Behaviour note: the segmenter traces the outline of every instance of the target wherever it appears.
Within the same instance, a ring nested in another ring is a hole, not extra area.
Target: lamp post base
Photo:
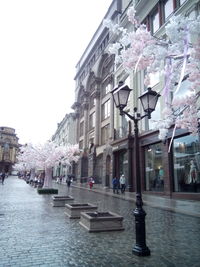
[[[133,249],[132,252],[132,253],[138,256],[150,256],[150,251],[148,247],[147,246],[143,247],[140,247],[136,245]]]
[[[146,237],[145,224],[145,220],[146,212],[143,210],[142,205],[143,205],[142,200],[141,194],[136,194],[136,207],[134,211],[135,221],[136,242],[135,246],[134,246],[132,251],[135,255],[140,256],[148,256],[150,255],[150,251],[148,247],[146,245]]]

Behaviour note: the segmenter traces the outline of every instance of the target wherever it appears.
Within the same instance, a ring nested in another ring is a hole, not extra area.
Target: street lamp
[[[139,98],[145,113],[142,117],[137,111],[137,108],[135,107],[133,116],[128,113],[124,109],[127,105],[129,95],[132,90],[126,85],[120,82],[118,87],[113,89],[111,92],[114,102],[116,106],[120,111],[120,115],[127,115],[134,123],[134,148],[135,166],[136,188],[136,207],[134,211],[135,220],[136,238],[136,244],[133,248],[132,252],[139,256],[150,256],[150,251],[146,244],[145,220],[146,213],[143,208],[143,203],[142,199],[141,186],[140,162],[139,151],[139,142],[138,125],[138,121],[146,117],[151,118],[151,114],[155,109],[160,94],[154,91],[150,88],[142,95]]]

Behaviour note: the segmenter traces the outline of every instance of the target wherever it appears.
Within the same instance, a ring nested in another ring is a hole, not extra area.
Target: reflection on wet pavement
[[[146,220],[147,244],[151,251],[151,257],[138,257],[132,254],[132,250],[135,240],[134,219],[133,214],[134,202],[108,196],[77,188],[72,188],[70,193],[74,198],[76,202],[83,203],[90,203],[98,206],[98,211],[111,211],[119,214],[124,217],[124,223],[125,231],[119,232],[88,233],[84,228],[79,225],[79,220],[70,220],[64,213],[64,207],[52,207],[51,202],[52,195],[41,195],[37,194],[37,190],[16,177],[10,177],[5,180],[5,185],[0,187],[0,225],[1,229],[0,248],[0,266],[57,266],[120,266],[126,267],[131,266],[171,266],[200,266],[199,261],[200,235],[200,218],[197,218],[170,212],[147,206],[143,207],[147,213]],[[63,185],[55,185],[59,190],[59,194],[63,195],[67,194],[67,187]]]

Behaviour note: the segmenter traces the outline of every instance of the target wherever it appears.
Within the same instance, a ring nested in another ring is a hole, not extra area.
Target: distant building
[[[15,129],[8,127],[0,127],[0,172],[5,171],[5,172],[10,174],[12,170],[12,166],[15,164],[16,160],[16,155],[19,147],[19,143],[18,142],[19,138],[16,136]]]
[[[68,144],[69,144],[73,145],[76,144],[76,124],[75,120],[76,118],[76,114],[74,113],[68,113],[70,114],[66,114],[62,121],[59,123],[58,124],[57,129],[55,133],[52,137],[52,141],[58,145],[60,145],[64,146]],[[72,174],[75,176],[76,176],[75,171],[75,163],[74,163],[70,166],[66,166],[61,164],[57,167],[54,167],[53,174],[54,178],[56,176],[66,176],[66,174]]]

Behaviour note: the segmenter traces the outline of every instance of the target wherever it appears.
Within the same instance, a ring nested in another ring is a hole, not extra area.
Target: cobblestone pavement
[[[147,213],[146,222],[147,244],[151,251],[151,256],[147,257],[139,257],[132,254],[132,248],[135,241],[134,218],[132,212],[134,207],[133,202],[104,195],[77,188],[71,188],[70,194],[74,197],[76,202],[92,203],[98,205],[99,211],[113,211],[123,216],[125,230],[117,232],[89,233],[79,224],[79,220],[69,219],[64,213],[64,208],[51,207],[51,195],[38,195],[37,190],[16,177],[10,177],[5,180],[5,184],[0,186],[0,266],[3,267],[9,266],[13,267],[44,266],[52,266],[56,267],[61,266],[96,267],[100,266],[113,267],[124,266],[122,267],[137,266],[160,267],[165,266],[169,267],[200,266],[200,218],[184,215],[147,206],[143,207]],[[67,187],[64,185],[55,185],[59,190],[59,194],[67,194]]]

